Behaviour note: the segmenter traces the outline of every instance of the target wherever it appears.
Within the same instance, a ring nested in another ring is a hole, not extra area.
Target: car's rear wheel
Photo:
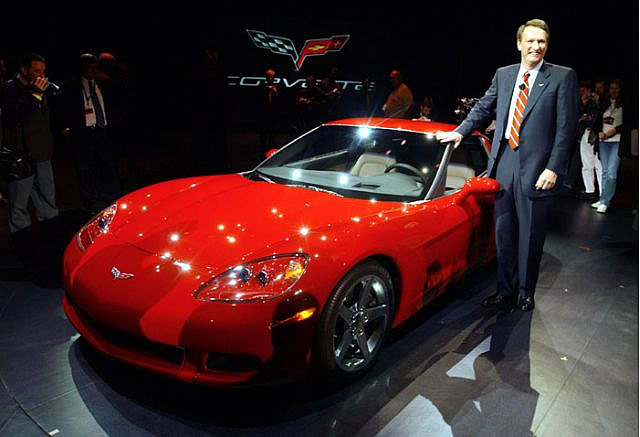
[[[391,278],[387,270],[376,261],[367,261],[357,266],[341,279],[326,304],[319,322],[314,348],[315,365],[324,376],[335,382],[346,382],[363,374],[374,364],[380,353],[390,327],[393,311],[393,286]]]

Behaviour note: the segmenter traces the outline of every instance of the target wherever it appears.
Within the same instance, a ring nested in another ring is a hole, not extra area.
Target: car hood
[[[126,203],[127,211],[112,231],[115,237],[144,251],[201,267],[218,269],[229,267],[237,262],[284,251],[306,252],[313,239],[322,238],[315,233],[320,232],[327,238],[346,224],[357,224],[368,216],[403,207],[402,203],[372,201],[346,198],[305,188],[250,180],[240,175],[226,175],[201,179],[166,196],[167,188],[163,183],[149,188],[141,194],[121,199],[119,205]],[[155,203],[143,205],[145,198],[159,198]],[[165,192],[164,196],[155,196],[156,192]]]

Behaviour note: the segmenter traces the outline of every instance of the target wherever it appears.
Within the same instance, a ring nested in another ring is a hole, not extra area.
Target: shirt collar
[[[527,70],[530,74],[530,76],[536,76],[538,73],[544,61],[545,60],[541,60],[535,67],[531,69],[527,69],[523,64],[520,64],[520,66],[517,77],[519,81],[521,81],[524,74]]]

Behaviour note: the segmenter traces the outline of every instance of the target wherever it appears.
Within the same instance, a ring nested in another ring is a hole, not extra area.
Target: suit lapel
[[[506,124],[507,124],[511,102],[511,98],[517,79],[517,74],[519,70],[519,64],[515,64],[509,71],[506,76],[505,90],[507,90],[506,94],[509,96],[507,99],[502,100],[502,105],[507,105],[501,113],[505,114],[504,120],[502,120],[503,132],[505,132],[507,128]]]
[[[547,63],[544,61],[536,77],[535,83],[532,83],[530,87],[530,92],[524,114],[523,115],[523,122],[524,122],[539,98],[548,85],[550,80],[551,69]]]

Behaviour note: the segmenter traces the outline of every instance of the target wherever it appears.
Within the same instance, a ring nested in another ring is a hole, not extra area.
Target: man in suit
[[[438,133],[437,138],[442,142],[452,142],[455,148],[465,136],[489,123],[496,111],[496,127],[488,167],[488,175],[500,181],[501,189],[496,198],[495,217],[498,269],[496,293],[483,301],[483,306],[504,308],[510,311],[516,306],[522,311],[530,311],[535,307],[534,295],[546,232],[546,226],[553,195],[561,185],[560,180],[566,173],[571,149],[574,145],[579,106],[577,78],[574,70],[545,62],[544,58],[549,40],[549,28],[543,20],[533,19],[520,26],[517,32],[517,47],[521,54],[521,63],[504,67],[496,71],[490,87],[455,131]]]
[[[63,88],[63,135],[70,137],[79,177],[79,188],[87,210],[90,214],[97,213],[115,199],[119,193],[119,184],[116,166],[115,147],[106,128],[111,121],[99,86],[96,82],[96,77],[98,70],[98,60],[93,54],[84,54],[79,57],[80,77],[68,81]]]

